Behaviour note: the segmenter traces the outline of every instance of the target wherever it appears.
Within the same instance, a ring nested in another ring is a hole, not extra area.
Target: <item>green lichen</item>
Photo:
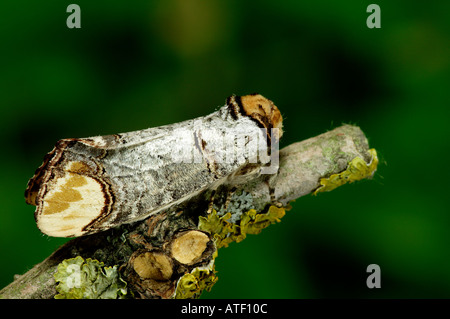
[[[270,206],[268,210],[262,213],[258,213],[253,207],[253,200],[250,194],[244,192],[233,195],[226,208],[213,209],[211,213],[205,217],[200,215],[199,220],[198,229],[209,233],[214,237],[214,242],[217,248],[226,247],[232,242],[239,242],[245,239],[248,234],[259,234],[265,228],[274,223],[279,222],[281,218],[285,215],[285,208],[279,208],[275,206]],[[214,261],[217,256],[217,249],[209,266],[203,268],[199,267],[181,277],[178,282],[174,298],[180,299],[189,298],[198,298],[203,290],[210,290],[213,284],[218,280],[214,270]]]
[[[371,177],[377,169],[378,161],[377,153],[375,149],[370,149],[369,152],[372,156],[370,163],[366,163],[361,157],[357,157],[350,161],[347,167],[344,171],[337,174],[333,174],[329,177],[320,179],[320,186],[315,190],[313,194],[316,195],[320,192],[324,192],[333,190],[338,187],[344,184],[349,183],[360,180],[366,178]]]
[[[198,229],[208,232],[213,235],[217,248],[226,247],[233,241],[240,242],[245,239],[247,234],[258,234],[265,228],[271,224],[278,222],[285,214],[285,209],[271,206],[266,213],[258,213],[253,209],[243,213],[238,221],[234,222],[230,222],[231,213],[227,213],[220,217],[214,209],[207,217],[200,216]]]
[[[126,282],[121,279],[118,272],[117,266],[111,267],[104,267],[104,263],[89,258],[85,260],[80,255],[74,258],[63,260],[57,267],[57,271],[54,276],[55,280],[58,284],[56,287],[58,293],[54,299],[113,299],[122,298],[127,294]]]
[[[214,260],[208,266],[204,268],[198,267],[194,269],[189,273],[184,274],[178,281],[174,298],[177,299],[195,299],[200,297],[201,293],[205,290],[210,291],[213,285],[217,282],[218,278],[214,269]]]

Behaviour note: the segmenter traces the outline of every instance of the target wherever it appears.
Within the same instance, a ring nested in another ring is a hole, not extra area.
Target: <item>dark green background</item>
[[[23,273],[48,255],[66,240],[43,236],[36,227],[33,216],[34,208],[25,204],[23,194],[28,180],[58,139],[118,133],[176,122],[211,113],[228,95],[258,92],[274,101],[284,116],[285,133],[281,147],[305,139],[346,123],[358,124],[369,138],[370,145],[378,150],[381,161],[374,179],[344,186],[330,193],[298,199],[281,222],[242,242],[220,250],[216,263],[219,281],[204,298],[291,298],[356,297],[360,298],[450,297],[450,255],[449,165],[450,47],[449,1],[373,1],[381,6],[382,29],[369,29],[366,25],[368,1],[244,1],[240,0],[76,1],[81,7],[81,29],[66,28],[68,1],[8,1],[0,3],[0,108],[1,112],[0,205],[0,287],[7,285],[16,273]],[[366,267],[373,263],[381,265],[382,289],[366,288]]]

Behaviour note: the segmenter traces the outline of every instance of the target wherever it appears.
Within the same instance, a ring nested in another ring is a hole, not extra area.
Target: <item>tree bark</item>
[[[52,298],[58,293],[54,276],[58,266],[63,260],[79,256],[98,260],[108,266],[118,265],[121,278],[127,282],[128,298],[173,298],[176,293],[177,285],[181,277],[198,269],[210,267],[216,255],[217,243],[213,234],[199,228],[199,216],[207,216],[211,211],[211,191],[205,193],[178,207],[150,217],[143,221],[113,229],[100,233],[73,239],[65,244],[46,259],[21,276],[17,276],[12,283],[0,291],[0,298]],[[279,152],[279,169],[277,174],[260,176],[232,191],[237,192],[244,190],[253,199],[252,208],[258,212],[265,211],[269,206],[286,207],[291,201],[314,191],[320,186],[320,179],[344,171],[352,160],[358,157],[369,163],[372,159],[367,140],[360,128],[355,126],[346,125],[309,139],[289,145]],[[221,186],[214,194],[214,201],[225,202],[231,190]]]

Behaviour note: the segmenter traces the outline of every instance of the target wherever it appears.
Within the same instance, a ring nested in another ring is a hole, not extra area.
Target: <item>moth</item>
[[[25,193],[26,203],[36,206],[35,217],[38,228],[47,235],[58,237],[76,237],[91,234],[124,224],[135,222],[181,203],[206,190],[213,189],[227,183],[232,184],[244,181],[246,176],[260,174],[267,165],[267,158],[273,149],[268,146],[277,143],[282,134],[282,116],[273,102],[258,94],[242,96],[229,96],[225,105],[209,115],[173,124],[126,133],[84,138],[71,138],[59,140],[29,181]]]

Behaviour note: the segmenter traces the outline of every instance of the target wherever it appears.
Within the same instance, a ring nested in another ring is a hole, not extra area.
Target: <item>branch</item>
[[[331,131],[298,143],[291,144],[280,151],[280,167],[277,174],[260,176],[235,190],[222,187],[213,194],[214,206],[211,210],[211,192],[206,192],[186,203],[137,223],[123,226],[100,233],[73,239],[61,247],[45,260],[17,278],[0,292],[0,298],[90,298],[124,297],[135,298],[197,298],[204,289],[210,289],[217,279],[214,268],[214,259],[217,255],[217,250],[233,241],[240,242],[248,234],[256,234],[269,225],[279,221],[290,201],[314,192],[330,190],[344,183],[372,176],[377,164],[376,152],[369,150],[367,140],[359,127],[345,125]]]

